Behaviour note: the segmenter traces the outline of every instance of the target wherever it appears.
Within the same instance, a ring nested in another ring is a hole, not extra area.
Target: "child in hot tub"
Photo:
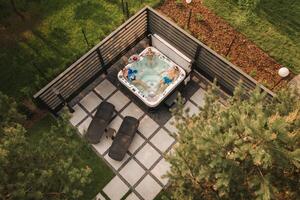
[[[161,81],[160,82],[157,92],[160,93],[164,91],[168,86],[169,85],[174,81],[176,80],[179,74],[179,68],[176,66],[174,66],[170,68],[167,71],[162,73],[163,74],[164,74]]]
[[[129,67],[126,67],[122,69],[123,76],[127,79],[129,83],[131,83],[135,85],[140,85],[144,90],[148,89],[148,85],[144,82],[141,80],[137,79],[136,74],[139,72],[135,69],[133,69]]]

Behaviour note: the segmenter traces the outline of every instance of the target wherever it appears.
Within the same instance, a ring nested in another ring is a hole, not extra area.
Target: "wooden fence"
[[[238,84],[241,79],[242,85],[247,91],[253,90],[258,83],[251,77],[229,62],[205,45],[187,33],[168,19],[150,7],[145,7],[108,36],[88,52],[37,93],[34,96],[37,102],[49,109],[55,115],[63,106],[67,102],[71,100],[83,90],[88,85],[103,73],[125,54],[130,49],[150,34],[157,34],[174,46],[193,61],[193,68],[210,80],[217,79],[219,85],[228,93],[232,94],[234,89]],[[273,97],[273,92],[260,85],[261,89],[267,93],[269,98]]]

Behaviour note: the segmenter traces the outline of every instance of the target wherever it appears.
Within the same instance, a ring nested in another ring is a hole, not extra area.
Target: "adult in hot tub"
[[[160,82],[157,92],[160,93],[164,91],[168,86],[169,85],[174,81],[176,80],[179,74],[179,69],[178,67],[174,65],[175,66],[173,66],[166,71],[161,73],[163,76],[162,75],[162,80]]]
[[[149,49],[142,55],[146,57],[147,57],[148,64],[151,65],[153,64],[153,58],[155,54],[156,56],[155,52],[153,52],[151,48],[147,48]]]
[[[129,67],[126,67],[122,69],[123,76],[127,79],[129,83],[131,83],[135,85],[140,85],[144,90],[148,89],[148,85],[146,83],[139,79],[137,79],[136,74],[139,72],[135,69],[133,69]]]

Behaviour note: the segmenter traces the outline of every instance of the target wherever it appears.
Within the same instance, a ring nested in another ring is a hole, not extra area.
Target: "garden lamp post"
[[[282,78],[286,78],[289,74],[290,73],[288,68],[284,67],[281,67],[278,71],[278,75]]]
[[[278,71],[278,75],[282,78],[270,89],[274,89],[278,84],[279,86],[279,83],[283,80],[287,80],[288,78],[290,73],[289,69],[285,67],[281,67]]]
[[[190,8],[188,18],[187,25],[187,29],[189,29],[190,23],[192,12],[192,8]],[[188,5],[192,3],[192,0],[186,0],[186,2]]]

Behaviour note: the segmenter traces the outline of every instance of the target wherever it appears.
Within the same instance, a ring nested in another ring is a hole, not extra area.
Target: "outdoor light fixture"
[[[290,73],[288,68],[284,67],[281,67],[278,71],[278,75],[283,78],[287,77],[289,74]]]
[[[189,29],[191,17],[192,15],[192,8],[190,8],[188,17],[187,26],[186,25],[187,29]],[[193,1],[191,0],[186,0],[186,3],[189,4]]]

